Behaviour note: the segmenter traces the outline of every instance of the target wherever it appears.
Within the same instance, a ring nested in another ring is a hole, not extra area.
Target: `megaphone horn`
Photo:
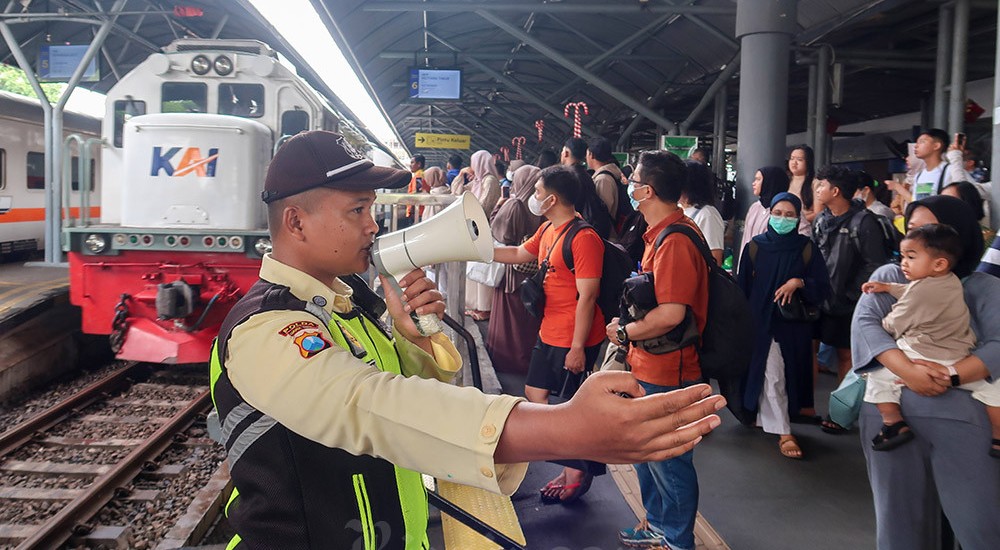
[[[492,262],[494,242],[486,213],[474,195],[467,192],[452,204],[431,218],[413,226],[377,237],[372,248],[373,263],[380,274],[388,277],[399,292],[398,281],[410,271],[445,262],[460,261]],[[426,336],[439,332],[444,328],[435,314],[418,315],[411,313],[418,330]]]

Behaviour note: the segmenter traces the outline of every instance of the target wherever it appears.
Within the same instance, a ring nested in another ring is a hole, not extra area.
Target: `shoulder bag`
[[[544,261],[540,264],[537,272],[523,281],[520,286],[519,291],[522,300],[527,311],[533,316],[540,319],[543,315],[545,300],[543,284],[550,266],[549,259],[552,253],[557,247],[559,241],[570,227],[576,224],[575,220],[567,224],[555,239],[548,252]],[[548,222],[545,231],[551,226],[551,222]]]

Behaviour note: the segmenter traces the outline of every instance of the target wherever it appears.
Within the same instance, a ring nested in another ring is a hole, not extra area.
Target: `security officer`
[[[284,144],[271,162],[263,189],[274,252],[263,258],[259,280],[225,318],[211,358],[212,397],[220,416],[234,490],[226,511],[237,534],[228,548],[373,548],[426,549],[427,498],[418,472],[510,495],[524,476],[527,461],[579,457],[620,463],[674,456],[687,451],[720,422],[714,414],[725,402],[703,385],[667,395],[624,400],[622,395],[641,397],[644,392],[626,372],[594,377],[568,405],[557,407],[529,404],[518,398],[439,383],[452,377],[462,365],[455,347],[444,335],[421,337],[408,313],[444,315],[442,296],[419,269],[400,280],[402,298],[386,287],[387,304],[380,301],[355,274],[368,270],[370,250],[377,227],[371,215],[375,188],[398,188],[409,182],[409,172],[375,166],[335,133],[318,131],[301,133]],[[390,330],[379,319],[386,306],[393,322]]]

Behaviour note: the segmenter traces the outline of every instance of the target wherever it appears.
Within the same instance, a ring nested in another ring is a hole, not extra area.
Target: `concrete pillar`
[[[815,150],[816,112],[817,86],[817,68],[815,64],[810,64],[808,68],[808,89],[806,119],[806,137],[804,142]]]
[[[964,131],[966,65],[968,56],[968,36],[970,9],[970,0],[957,0],[955,4],[951,67],[951,84],[949,93],[948,130],[952,134]]]
[[[797,28],[796,0],[766,0],[754,2],[737,2],[736,35],[741,44],[741,70],[739,96],[737,168],[738,218],[742,219],[753,199],[752,182],[756,171],[762,166],[783,164],[787,124],[787,105],[790,40]]]
[[[996,173],[1000,168],[1000,10],[997,12],[997,30],[996,53],[994,79],[994,101],[992,113],[992,151],[990,168],[991,180],[994,182],[992,186],[991,222],[991,228],[1000,227],[1000,185],[997,181]]]
[[[948,94],[947,87],[949,76],[949,69],[951,58],[952,34],[953,27],[952,6],[946,4],[939,7],[939,14],[935,74],[933,118],[933,127],[943,129],[947,127],[947,116]]]
[[[831,47],[821,46],[818,53],[817,74],[816,113],[814,140],[815,167],[817,171],[829,164],[829,157],[827,153],[830,149],[828,145],[830,140],[827,131],[828,108],[830,96],[830,71]]]
[[[727,179],[725,156],[725,149],[727,126],[727,115],[728,93],[727,89],[724,85],[719,91],[715,98],[716,108],[716,118],[712,164],[714,173],[721,179]]]

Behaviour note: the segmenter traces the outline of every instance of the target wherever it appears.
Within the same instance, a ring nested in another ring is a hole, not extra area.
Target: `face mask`
[[[634,210],[638,211],[640,203],[647,199],[638,200],[632,197],[637,188],[634,182],[629,181],[627,188],[627,195]]]
[[[790,233],[798,227],[799,223],[799,219],[793,219],[771,215],[769,222],[770,227],[774,229],[778,234],[783,235]]]
[[[530,212],[534,215],[539,217],[543,216],[547,209],[545,209],[543,205],[546,200],[548,200],[548,196],[542,200],[538,200],[533,193],[528,200],[528,208]]]
[[[511,171],[507,171],[505,175],[506,179],[510,181],[513,181],[513,172]]]

